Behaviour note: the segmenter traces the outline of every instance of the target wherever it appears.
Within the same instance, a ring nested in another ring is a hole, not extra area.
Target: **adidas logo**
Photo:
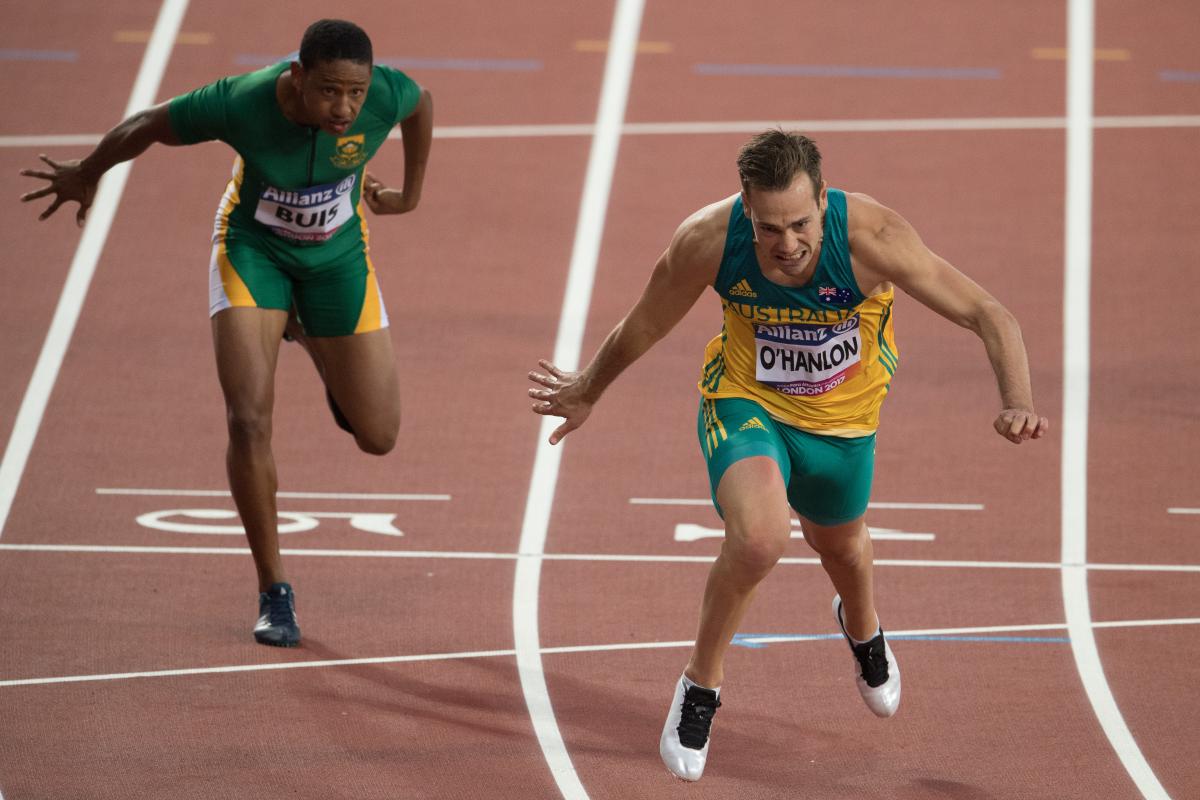
[[[735,296],[757,298],[757,293],[751,287],[746,279],[743,279],[728,290],[728,294]]]
[[[762,430],[766,430],[765,426],[757,417],[752,417],[741,425],[738,432],[756,428]]]

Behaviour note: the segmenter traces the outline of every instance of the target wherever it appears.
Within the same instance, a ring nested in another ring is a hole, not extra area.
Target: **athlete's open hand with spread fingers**
[[[544,388],[529,388],[529,395],[539,401],[532,406],[533,411],[538,414],[564,417],[564,423],[554,430],[549,440],[550,444],[557,444],[570,432],[581,426],[590,414],[594,402],[585,398],[583,388],[580,382],[581,373],[563,371],[547,360],[541,359],[538,364],[547,372],[530,371],[527,377]]]
[[[1015,408],[1006,408],[999,414],[994,423],[995,431],[1010,441],[1017,444],[1029,439],[1039,439],[1048,431],[1048,420],[1031,410]]]
[[[39,221],[43,221],[52,215],[64,202],[75,201],[79,203],[76,219],[78,225],[82,226],[95,195],[98,179],[88,177],[83,169],[79,160],[72,160],[57,162],[40,153],[38,157],[54,171],[27,169],[21,170],[20,175],[47,180],[49,184],[39,189],[25,193],[21,197],[23,203],[53,194],[55,196],[50,206],[38,216]]]

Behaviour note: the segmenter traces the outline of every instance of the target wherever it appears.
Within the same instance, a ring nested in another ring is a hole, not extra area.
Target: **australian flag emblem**
[[[853,301],[853,293],[850,289],[846,288],[823,286],[819,286],[817,292],[819,300],[835,305],[850,305]]]

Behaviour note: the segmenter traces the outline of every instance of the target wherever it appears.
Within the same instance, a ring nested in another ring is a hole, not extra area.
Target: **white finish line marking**
[[[674,541],[683,542],[692,542],[706,539],[719,538],[724,538],[725,532],[722,528],[710,528],[694,524],[681,523],[675,526]],[[936,538],[933,533],[913,532],[908,532],[891,529],[868,526],[868,531],[871,539],[878,541],[886,540],[901,541],[932,541]],[[792,539],[804,539],[803,533],[797,529],[790,534]],[[798,525],[798,521],[793,519],[793,529]]]
[[[276,493],[277,498],[290,499],[368,500],[393,501],[451,501],[451,494],[375,493],[349,493],[280,491]],[[232,497],[231,492],[227,490],[152,489],[146,488],[96,488],[96,495],[117,496],[207,497]]]
[[[868,503],[868,509],[917,510],[960,511],[981,511],[985,508],[983,504],[965,503],[918,502],[885,502],[881,501]],[[707,498],[641,498],[635,497],[628,500],[631,505],[692,506],[712,506],[712,501]]]
[[[6,688],[153,678],[162,678],[304,669],[329,668],[485,658],[510,657],[517,655],[516,649],[467,651],[447,653],[306,661],[138,671],[115,673],[0,680],[0,688]],[[939,636],[1061,630],[1066,629],[1066,624],[1046,624],[891,631],[891,636]],[[551,655],[692,647],[694,641],[677,641],[624,643],[539,648],[539,655]],[[1200,624],[1200,617],[1150,620],[1128,620],[1092,623],[1094,628],[1119,628],[1193,625]],[[780,638],[778,643],[787,644],[811,641],[792,636]],[[767,637],[756,637],[755,641],[766,642]],[[821,635],[820,640],[829,640],[829,636]]]

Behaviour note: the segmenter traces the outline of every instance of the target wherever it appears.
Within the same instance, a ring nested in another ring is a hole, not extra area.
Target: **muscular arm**
[[[850,240],[856,274],[867,288],[889,281],[945,318],[974,332],[982,341],[998,383],[1002,409],[994,424],[996,431],[1015,443],[1031,438],[1040,438],[1048,428],[1047,420],[1035,413],[1026,351],[1017,320],[1007,309],[980,286],[927,248],[911,225],[899,215],[862,195],[850,199]]]
[[[39,216],[39,221],[48,218],[65,202],[71,200],[78,202],[77,222],[82,225],[94,198],[96,187],[102,175],[116,164],[136,158],[154,143],[176,146],[181,144],[171,124],[167,102],[136,113],[107,132],[92,153],[80,160],[57,162],[43,155],[38,156],[54,171],[34,170],[22,170],[20,174],[49,181],[49,185],[23,195],[21,199],[27,201],[54,194],[53,203]]]
[[[405,213],[416,208],[420,200],[428,157],[431,149],[433,125],[433,106],[432,97],[428,90],[421,89],[418,102],[411,114],[400,122],[405,166],[403,186],[399,191],[387,187],[369,172],[364,183],[363,194],[369,207],[377,214],[390,214]]]
[[[529,389],[530,396],[538,400],[532,408],[536,413],[563,416],[565,420],[549,439],[553,445],[585,421],[595,403],[618,376],[678,324],[702,293],[715,279],[724,242],[724,226],[719,223],[722,212],[713,213],[710,206],[683,223],[666,251],[659,259],[640,298],[606,338],[589,364],[581,372],[565,372],[546,361],[539,362],[548,374],[531,372],[528,377],[545,388]],[[729,208],[721,206],[725,219]]]

